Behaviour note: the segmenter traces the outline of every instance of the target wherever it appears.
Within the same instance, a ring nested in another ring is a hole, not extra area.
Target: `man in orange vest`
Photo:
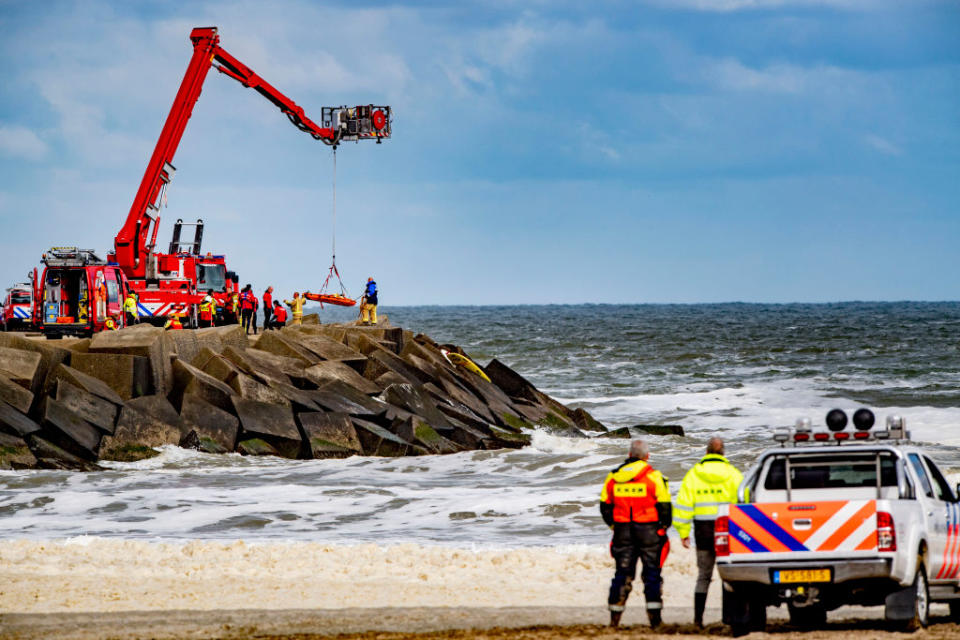
[[[612,627],[618,627],[635,578],[637,562],[641,562],[647,613],[652,628],[658,627],[662,621],[662,580],[661,575],[662,555],[667,546],[666,530],[672,523],[672,506],[666,478],[658,471],[648,464],[649,448],[644,440],[631,441],[628,460],[608,474],[601,493],[600,510],[605,523],[612,528],[613,534],[610,549],[616,564],[615,574],[611,583],[608,600]]]

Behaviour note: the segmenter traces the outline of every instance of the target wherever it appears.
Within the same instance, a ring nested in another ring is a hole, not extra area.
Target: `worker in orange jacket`
[[[271,328],[271,317],[273,309],[273,301],[272,297],[273,287],[269,285],[262,296],[264,320],[263,325],[265,330]]]
[[[280,329],[285,325],[287,318],[287,311],[281,304],[279,300],[274,301],[273,314],[273,320],[271,323],[271,328]]]
[[[641,439],[631,442],[628,460],[607,475],[601,494],[600,509],[605,523],[612,528],[613,534],[610,549],[616,564],[615,575],[611,582],[608,600],[611,627],[618,627],[635,578],[638,559],[642,565],[641,578],[644,584],[647,614],[652,628],[658,627],[662,621],[662,586],[661,569],[665,549],[669,549],[666,533],[672,522],[672,506],[666,478],[648,463],[650,453],[647,443]]]

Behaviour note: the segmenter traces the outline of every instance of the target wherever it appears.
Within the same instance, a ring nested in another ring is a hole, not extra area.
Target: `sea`
[[[831,304],[763,304],[381,307],[392,323],[462,347],[481,365],[495,357],[565,404],[586,409],[609,428],[646,424],[683,426],[685,436],[648,436],[652,464],[665,472],[675,493],[686,470],[701,456],[709,436],[722,436],[730,461],[745,470],[763,450],[776,445],[772,432],[805,417],[820,426],[829,409],[872,408],[880,425],[891,415],[903,416],[914,440],[923,442],[955,483],[960,477],[960,302],[850,302]],[[43,540],[98,538],[167,542],[212,541],[414,544],[475,548],[507,548],[605,544],[609,534],[598,515],[598,493],[606,473],[625,458],[627,440],[565,438],[537,430],[530,446],[520,450],[480,451],[441,456],[304,461],[207,454],[166,446],[156,458],[134,463],[111,463],[101,472],[0,471],[0,538]],[[323,322],[353,320],[352,310],[321,309]]]

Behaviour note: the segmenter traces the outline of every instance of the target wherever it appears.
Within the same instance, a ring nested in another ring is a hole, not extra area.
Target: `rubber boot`
[[[610,611],[610,627],[614,628],[618,628],[620,623],[621,618],[623,614],[623,611]]]
[[[705,609],[707,594],[698,592],[694,594],[694,623],[696,627],[701,629],[704,627],[703,622],[703,616]]]
[[[647,609],[648,618],[651,629],[655,629],[659,627],[662,622],[661,611],[660,607],[655,609]]]

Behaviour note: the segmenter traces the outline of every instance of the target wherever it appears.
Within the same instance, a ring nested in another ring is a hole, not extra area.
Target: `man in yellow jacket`
[[[299,292],[294,292],[292,301],[286,300],[284,301],[287,306],[289,306],[292,312],[292,325],[302,325],[303,305],[306,299],[305,297],[300,297]]]
[[[131,326],[139,322],[139,316],[137,295],[133,291],[129,291],[123,303],[123,308],[126,318],[126,325]]]
[[[614,530],[610,548],[616,564],[615,575],[611,582],[608,600],[611,627],[618,626],[635,578],[638,559],[642,565],[641,578],[643,582],[647,613],[652,628],[658,627],[662,620],[662,554],[667,541],[666,530],[671,524],[671,501],[666,478],[648,463],[650,453],[647,443],[642,440],[632,441],[627,460],[607,475],[601,494],[600,509],[604,522]]]
[[[692,526],[697,552],[698,575],[694,596],[694,622],[699,627],[703,627],[703,614],[716,559],[714,547],[714,527],[719,505],[737,502],[737,491],[743,476],[724,456],[724,444],[720,438],[714,437],[709,440],[705,456],[686,473],[676,499],[674,525],[685,548],[690,548],[690,532]]]

